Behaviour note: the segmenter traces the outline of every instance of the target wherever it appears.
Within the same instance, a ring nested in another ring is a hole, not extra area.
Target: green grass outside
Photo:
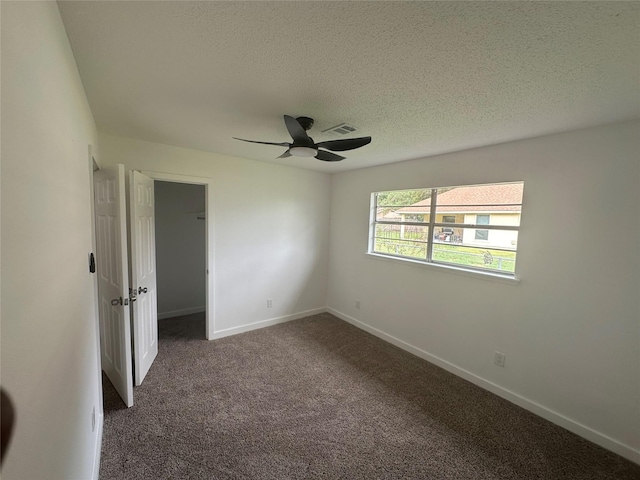
[[[506,251],[449,245],[434,243],[432,255],[433,261],[449,263],[462,266],[502,271],[511,273],[515,272],[515,263],[516,253]],[[377,238],[375,244],[375,253],[385,253],[424,260],[426,259],[426,244],[419,244],[408,241],[405,235],[405,241],[397,238]],[[388,233],[399,233],[397,232],[384,232]]]

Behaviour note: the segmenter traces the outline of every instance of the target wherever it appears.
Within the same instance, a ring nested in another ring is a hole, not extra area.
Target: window
[[[506,183],[377,192],[372,195],[372,217],[369,253],[458,267],[474,270],[496,272],[509,275],[514,275],[522,204],[523,182]]]
[[[488,241],[489,237],[489,231],[485,229],[475,230],[475,240]],[[490,215],[476,215],[476,225],[490,225]]]

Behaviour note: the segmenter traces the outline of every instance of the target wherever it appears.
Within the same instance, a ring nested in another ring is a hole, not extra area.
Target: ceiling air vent
[[[351,134],[358,130],[353,126],[345,123],[341,123],[337,125],[322,131],[324,133],[333,133],[341,135]]]

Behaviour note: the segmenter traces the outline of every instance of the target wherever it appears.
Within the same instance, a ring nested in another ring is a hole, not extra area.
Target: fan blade
[[[276,143],[270,142],[256,141],[238,138],[236,137],[231,137],[234,139],[252,143],[263,144],[281,146],[289,147],[291,145],[288,143]]]
[[[330,162],[339,161],[345,158],[347,158],[327,151],[318,151],[318,154],[314,157],[317,159]]]
[[[286,150],[283,154],[276,158],[283,158],[290,157],[291,155],[289,151],[290,150]]]
[[[301,146],[312,146],[313,144],[312,140],[309,137],[304,129],[295,118],[287,115],[284,115],[285,124],[289,133],[294,141],[294,144]]]
[[[371,137],[359,137],[361,138],[344,139],[328,141],[317,143],[317,146],[333,151],[344,151],[359,148],[368,144],[371,142]]]

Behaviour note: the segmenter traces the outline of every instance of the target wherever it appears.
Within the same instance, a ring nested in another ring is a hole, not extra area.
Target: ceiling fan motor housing
[[[314,123],[314,119],[307,117],[297,117],[296,119],[301,126],[305,131],[307,131],[311,129]]]

